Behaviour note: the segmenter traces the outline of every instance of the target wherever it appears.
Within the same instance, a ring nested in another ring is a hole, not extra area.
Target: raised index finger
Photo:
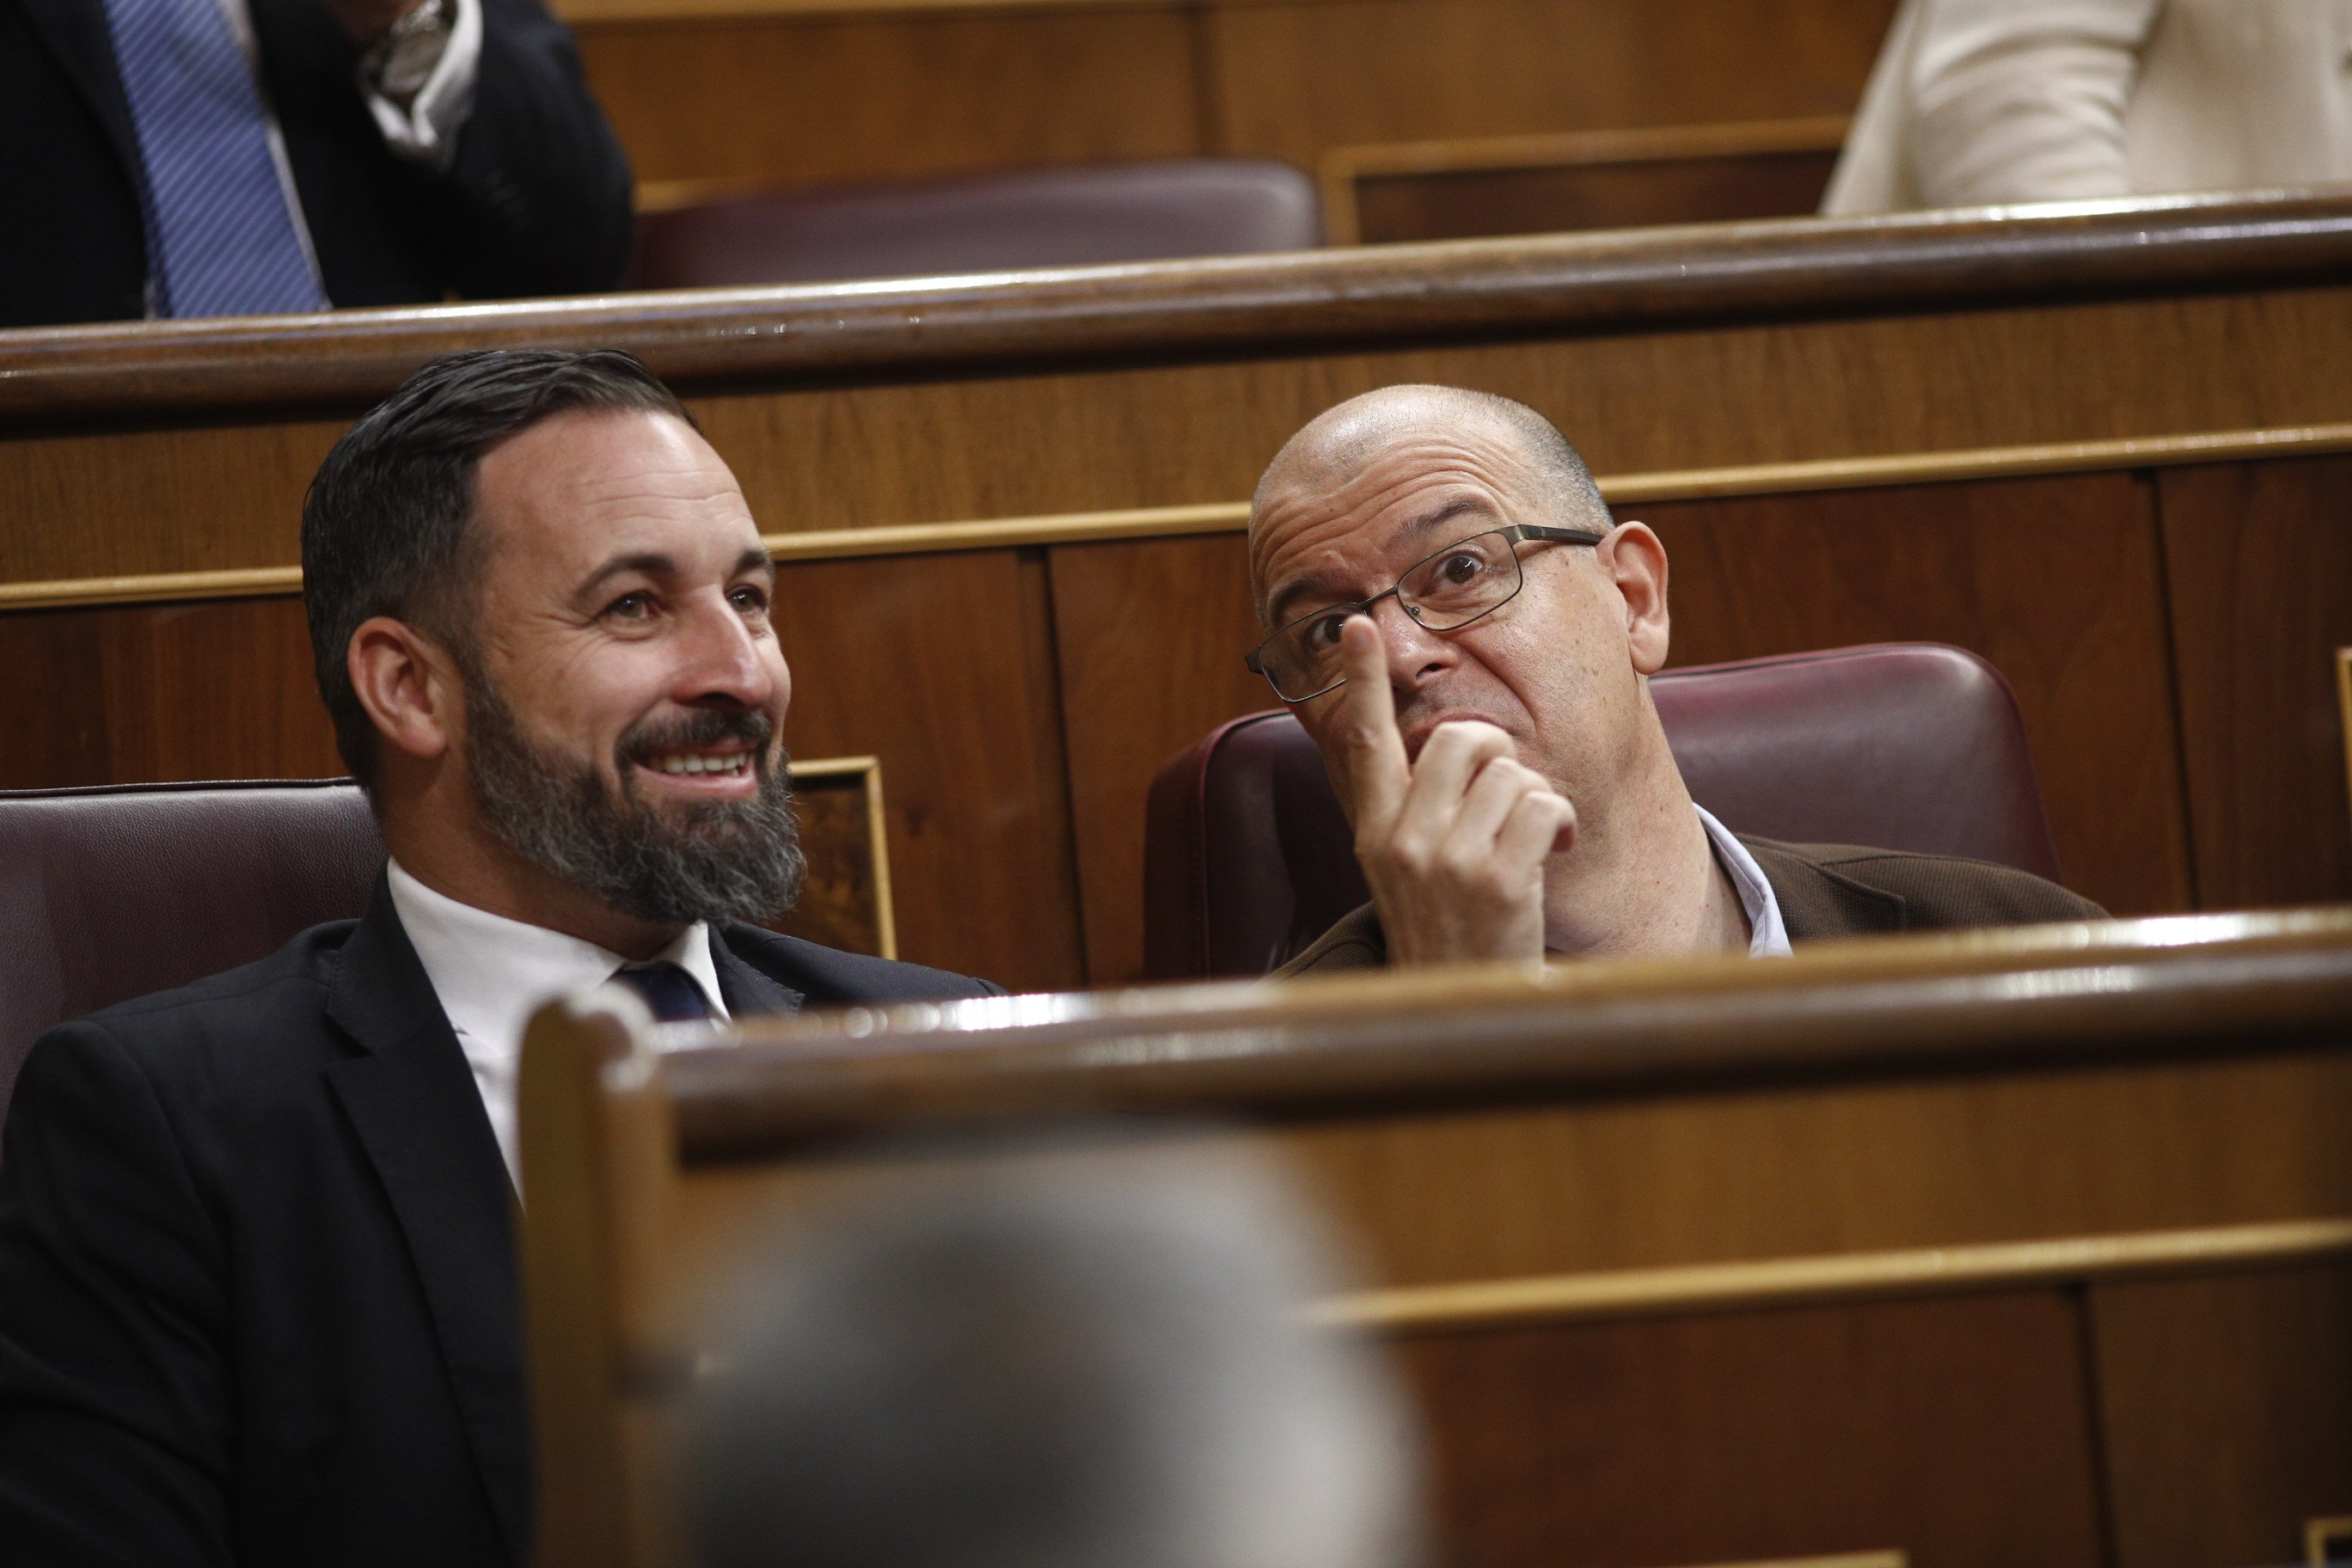
[[[1406,797],[1412,773],[1396,719],[1383,639],[1376,624],[1366,615],[1350,616],[1342,627],[1342,662],[1346,676],[1340,721],[1357,831],[1381,830],[1396,817]]]

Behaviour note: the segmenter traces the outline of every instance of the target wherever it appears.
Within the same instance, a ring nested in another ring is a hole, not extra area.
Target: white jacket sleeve
[[[2129,194],[2123,119],[2137,72],[2139,51],[2153,28],[2162,0],[1927,0],[1910,64],[1912,183],[1926,205],[1947,206],[2112,196]]]

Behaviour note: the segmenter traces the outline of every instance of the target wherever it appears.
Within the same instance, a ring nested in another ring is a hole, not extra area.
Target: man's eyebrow
[[[635,573],[656,578],[676,576],[677,565],[673,558],[659,552],[634,552],[611,558],[580,584],[573,595],[582,602],[592,598],[605,583],[616,576]]]
[[[748,572],[759,572],[772,584],[777,574],[773,557],[764,546],[749,547],[740,555],[730,576],[737,576]]]
[[[1468,512],[1491,513],[1493,509],[1484,498],[1471,494],[1452,498],[1400,528],[1396,537],[1399,541],[1423,537],[1448,522]],[[1277,628],[1286,623],[1286,609],[1299,598],[1322,585],[1323,580],[1310,574],[1286,585],[1269,600],[1266,614],[1268,622]]]

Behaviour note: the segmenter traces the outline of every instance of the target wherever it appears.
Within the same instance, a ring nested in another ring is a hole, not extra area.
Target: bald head
[[[1266,468],[1254,495],[1252,528],[1257,530],[1270,497],[1294,483],[1327,487],[1360,472],[1379,454],[1402,442],[1474,430],[1499,437],[1538,500],[1565,523],[1606,526],[1606,506],[1581,456],[1549,420],[1524,404],[1491,393],[1435,384],[1398,384],[1355,396],[1318,416],[1287,441]]]

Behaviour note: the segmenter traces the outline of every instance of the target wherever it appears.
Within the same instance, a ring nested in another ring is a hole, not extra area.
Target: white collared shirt
[[[1745,846],[1704,807],[1696,807],[1718,859],[1733,883],[1751,929],[1749,956],[1759,958],[1790,955],[1791,947],[1778,901],[1768,878]]]
[[[517,1079],[523,1030],[533,1011],[551,998],[600,984],[630,961],[587,941],[481,910],[427,888],[394,860],[387,869],[392,902],[472,1069],[502,1156],[520,1192],[516,1121]],[[694,980],[718,1018],[730,1017],[719,988],[707,923],[696,922],[654,959],[676,963]]]

